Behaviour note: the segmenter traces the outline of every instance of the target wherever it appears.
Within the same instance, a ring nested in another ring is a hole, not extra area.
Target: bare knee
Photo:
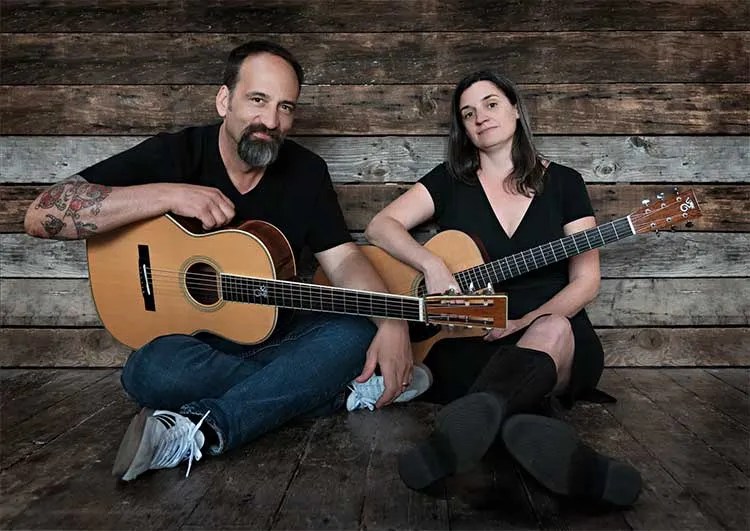
[[[548,345],[560,345],[573,341],[573,336],[570,322],[566,317],[558,315],[551,314],[537,318],[528,328],[522,339],[531,339],[536,342],[543,342]]]
[[[522,347],[543,351],[550,355],[555,362],[560,376],[566,375],[571,367],[574,349],[574,338],[569,319],[563,316],[551,314],[539,318],[532,323],[517,344]]]

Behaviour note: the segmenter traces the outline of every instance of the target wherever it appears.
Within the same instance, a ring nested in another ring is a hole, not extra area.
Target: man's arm
[[[375,407],[381,407],[390,403],[404,390],[403,383],[410,383],[413,361],[407,323],[403,321],[388,319],[372,319],[379,329],[368,350],[365,366],[357,381],[364,382],[373,375],[375,368],[379,365],[385,386],[385,390]],[[315,254],[315,256],[331,282],[334,286],[384,293],[388,292],[386,285],[366,257],[358,248],[356,244],[349,242]]]
[[[205,230],[224,225],[234,217],[234,205],[217,189],[194,185],[170,183],[160,183],[115,187],[89,183],[82,176],[76,175],[44,190],[32,203],[26,213],[24,225],[26,233],[34,237],[57,239],[82,239],[126,225],[130,223],[172,211],[177,214],[200,219]]]

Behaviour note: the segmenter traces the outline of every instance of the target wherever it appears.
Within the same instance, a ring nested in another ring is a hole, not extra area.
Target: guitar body
[[[133,348],[139,348],[155,337],[175,333],[191,334],[207,331],[239,343],[252,344],[264,341],[272,332],[277,322],[278,311],[275,306],[238,304],[224,301],[219,295],[218,272],[229,272],[256,277],[285,280],[295,276],[294,256],[286,239],[278,229],[262,221],[250,221],[237,228],[202,234],[189,231],[172,216],[160,216],[90,238],[87,242],[88,267],[93,298],[103,324],[117,340]],[[146,286],[144,278],[152,282]]]
[[[456,273],[484,263],[484,259],[479,248],[472,238],[463,232],[452,230],[446,230],[432,237],[424,246],[443,259],[451,272]],[[389,292],[397,294],[415,293],[423,279],[422,273],[401,262],[379,247],[371,245],[361,245],[360,249],[368,258],[385,282]],[[435,331],[424,338],[422,333],[412,335],[412,351],[415,362],[420,363],[426,358],[431,348],[437,341],[448,338],[473,337],[485,335],[488,331],[480,327],[430,327]],[[314,282],[328,285],[330,282],[319,268],[314,277]],[[487,286],[475,286],[478,291]]]

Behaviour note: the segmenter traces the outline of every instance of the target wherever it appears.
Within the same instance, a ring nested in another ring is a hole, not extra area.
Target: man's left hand
[[[403,392],[411,382],[412,375],[413,361],[411,346],[407,323],[403,321],[389,320],[384,320],[378,325],[378,330],[368,349],[366,362],[362,372],[356,381],[362,383],[369,379],[374,373],[377,366],[379,365],[385,389],[375,406],[379,408],[389,404]]]

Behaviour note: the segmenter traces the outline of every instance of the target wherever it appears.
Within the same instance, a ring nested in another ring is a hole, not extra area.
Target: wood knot
[[[648,151],[652,144],[649,140],[641,136],[632,136],[628,138],[628,142],[634,147]]]
[[[638,332],[636,336],[636,341],[639,346],[647,350],[661,350],[665,343],[665,337],[659,330],[653,329],[645,329]]]
[[[607,161],[603,161],[595,166],[594,171],[597,176],[604,177],[609,177],[613,176],[617,169],[617,165],[615,163]]]
[[[419,99],[418,108],[419,115],[422,116],[432,115],[436,114],[438,108],[438,104],[436,99],[434,96],[434,91],[430,90],[423,92]]]

